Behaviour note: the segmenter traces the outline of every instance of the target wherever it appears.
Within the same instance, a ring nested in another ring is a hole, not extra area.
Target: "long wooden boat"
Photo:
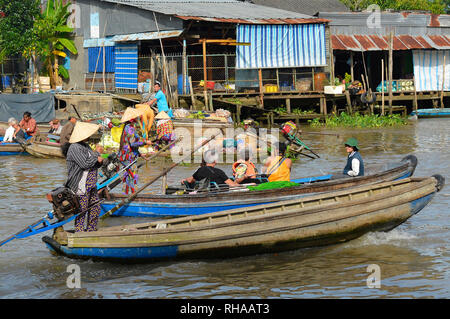
[[[398,163],[394,163],[390,169],[373,174],[360,177],[338,178],[334,179],[335,175],[331,174],[294,180],[299,186],[277,189],[250,191],[246,188],[242,188],[225,192],[177,195],[165,195],[139,194],[134,201],[118,210],[112,216],[143,217],[168,216],[177,216],[198,215],[217,211],[271,203],[303,196],[309,194],[337,190],[371,183],[395,180],[409,177],[413,175],[417,164],[417,158],[413,155],[408,155]],[[122,194],[110,194],[110,198],[102,203],[102,215],[113,208],[117,203],[126,197]]]
[[[419,109],[411,113],[411,116],[417,115],[417,117],[422,118],[426,118],[445,117],[450,117],[450,108],[431,108],[429,109]]]
[[[215,258],[230,257],[281,251],[340,243],[356,238],[370,231],[387,231],[393,229],[424,208],[444,185],[444,178],[439,175],[425,178],[411,178],[368,185],[264,205],[217,212],[199,216],[182,217],[145,223],[104,228],[93,232],[67,232],[62,230],[54,233],[53,237],[45,236],[43,240],[52,252],[72,258],[88,258],[112,261],[128,262],[133,261],[153,261],[163,259],[194,258]]]
[[[27,154],[22,146],[18,143],[12,142],[13,143],[6,142],[8,143],[0,143],[0,156],[19,155],[25,155]]]
[[[29,144],[25,146],[25,150],[30,154],[36,157],[43,158],[64,158],[59,142],[52,142],[49,137],[48,133],[39,133],[31,139]]]

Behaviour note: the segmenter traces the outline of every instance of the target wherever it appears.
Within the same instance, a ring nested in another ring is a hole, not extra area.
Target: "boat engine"
[[[115,174],[116,174],[120,167],[121,162],[120,161],[116,153],[111,153],[107,158],[103,160],[101,168],[102,174],[106,179],[112,178],[111,177]]]
[[[66,187],[62,186],[57,188],[53,190],[47,194],[47,198],[53,206],[54,214],[59,221],[64,220],[80,212],[80,205],[77,197],[75,193],[70,189]]]

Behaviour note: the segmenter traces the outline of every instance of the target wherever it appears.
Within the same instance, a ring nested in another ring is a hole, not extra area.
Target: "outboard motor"
[[[55,189],[46,195],[48,200],[53,206],[54,214],[57,218],[60,221],[64,220],[80,212],[80,205],[77,197],[75,193],[70,189],[66,187],[62,186]]]
[[[120,161],[116,153],[111,153],[107,158],[103,160],[101,168],[102,174],[106,179],[110,178],[119,171],[120,165]]]

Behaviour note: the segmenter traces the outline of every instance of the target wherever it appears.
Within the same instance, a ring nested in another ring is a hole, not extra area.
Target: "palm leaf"
[[[73,32],[74,29],[66,25],[60,25],[55,28],[55,31],[63,33],[69,33]]]

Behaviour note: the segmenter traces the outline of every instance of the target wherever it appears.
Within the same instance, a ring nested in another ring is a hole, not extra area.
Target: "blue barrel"
[[[178,76],[178,83],[177,81],[178,87],[178,94],[181,95],[183,94],[183,75],[181,74],[179,75]],[[186,90],[186,94],[190,94],[190,91],[188,78],[186,78],[186,85],[185,83]]]
[[[2,78],[2,80],[3,88],[7,88],[11,87],[11,76],[7,75],[3,75]]]

